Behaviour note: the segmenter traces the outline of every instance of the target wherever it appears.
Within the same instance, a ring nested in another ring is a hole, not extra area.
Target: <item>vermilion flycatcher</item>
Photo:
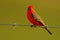
[[[27,15],[28,20],[34,25],[30,25],[32,26],[36,26],[34,27],[38,26],[44,28],[48,33],[52,35],[52,33],[47,29],[47,25],[43,22],[42,18],[36,13],[33,6],[29,6],[28,8]]]

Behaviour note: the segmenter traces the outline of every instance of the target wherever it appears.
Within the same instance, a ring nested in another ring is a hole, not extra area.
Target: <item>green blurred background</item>
[[[38,14],[43,18],[45,22],[48,26],[53,26],[51,27],[56,26],[60,26],[60,0],[0,0],[0,24],[4,24],[2,23],[9,24],[17,23],[20,24],[31,24],[28,20],[26,16],[27,12],[27,8],[30,4],[31,5],[35,6],[35,9]],[[32,28],[28,26],[29,27],[23,26],[16,26],[15,30],[14,28],[13,30],[12,26],[0,26],[0,40],[60,40],[60,28],[49,28],[49,29],[53,34],[54,35],[50,35],[46,32],[47,31],[43,29],[38,27],[36,28]]]

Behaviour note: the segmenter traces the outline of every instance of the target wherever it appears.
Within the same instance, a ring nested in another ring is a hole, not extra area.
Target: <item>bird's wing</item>
[[[32,16],[36,21],[42,23],[45,27],[46,25],[43,21],[41,17],[36,13],[32,13]]]

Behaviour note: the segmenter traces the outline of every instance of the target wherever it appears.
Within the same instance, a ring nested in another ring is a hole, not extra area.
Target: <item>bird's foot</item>
[[[31,25],[31,27],[36,27],[36,25]]]

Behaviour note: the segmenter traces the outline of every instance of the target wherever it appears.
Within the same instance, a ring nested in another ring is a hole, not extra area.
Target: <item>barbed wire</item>
[[[13,23],[15,24],[0,24],[0,26],[31,26],[32,24],[27,25],[29,24],[19,24]],[[60,26],[47,26],[47,28],[60,28]],[[44,27],[43,25],[42,27]]]

